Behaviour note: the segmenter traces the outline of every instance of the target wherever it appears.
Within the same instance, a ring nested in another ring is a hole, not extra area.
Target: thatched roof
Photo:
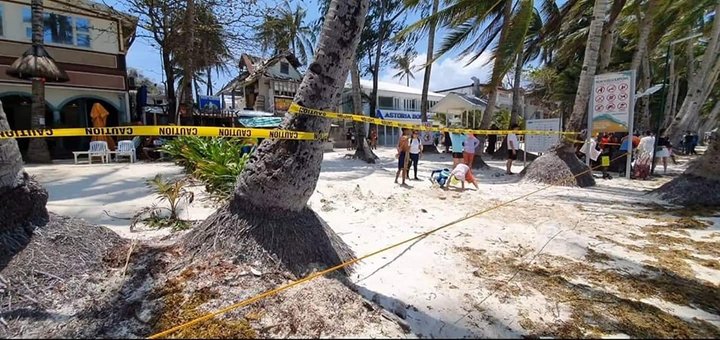
[[[47,81],[52,82],[68,82],[69,78],[66,72],[59,67],[42,45],[33,45],[7,69],[6,73],[12,77],[27,80],[34,78],[43,78]]]

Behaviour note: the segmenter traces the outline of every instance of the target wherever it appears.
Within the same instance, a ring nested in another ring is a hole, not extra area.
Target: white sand
[[[654,219],[634,214],[637,202],[646,203],[654,200],[647,192],[670,178],[653,181],[598,180],[598,186],[588,189],[552,187],[442,230],[417,242],[412,242],[363,261],[352,278],[361,286],[361,293],[392,311],[405,316],[414,333],[422,337],[516,337],[529,332],[520,322],[527,319],[543,325],[569,319],[570,307],[544,295],[533,283],[519,277],[506,285],[509,271],[479,271],[458,248],[481,250],[491,262],[511,259],[517,263],[528,263],[544,245],[542,255],[534,258],[533,266],[559,266],[550,255],[583,262],[589,248],[613,258],[605,266],[624,273],[643,273],[643,266],[657,261],[654,256],[629,249],[627,245],[643,246],[650,242],[636,235],[645,235],[647,226],[661,223]],[[345,150],[326,154],[317,188],[309,203],[360,256],[534,191],[545,186],[517,182],[517,176],[504,176],[503,162],[489,161],[493,168],[476,174],[480,181],[480,190],[444,191],[432,187],[428,179],[430,170],[450,166],[448,155],[430,155],[420,162],[420,181],[409,181],[410,189],[393,184],[396,167],[393,149],[383,149],[379,164],[369,165],[361,161],[344,159]],[[39,178],[50,193],[49,209],[57,213],[81,217],[93,223],[105,225],[126,237],[152,237],[166,231],[128,233],[128,221],[108,217],[103,210],[115,216],[130,217],[139,209],[152,203],[154,198],[143,182],[157,173],[173,175],[181,173],[179,168],[168,163],[132,164],[29,166],[28,171]],[[643,301],[684,319],[699,318],[720,327],[720,316],[689,306],[678,306],[657,298]],[[716,286],[720,283],[720,271],[692,263],[688,267],[696,272],[697,280]],[[689,239],[717,243],[720,239],[717,223],[712,229],[690,230]],[[203,219],[212,212],[212,207],[200,200],[188,208],[187,212],[192,219]],[[523,294],[510,295],[495,290],[499,283],[504,287],[517,287]],[[568,281],[578,284],[593,285],[580,277],[567,277]],[[683,169],[671,164],[670,173],[677,173]],[[512,171],[522,171],[522,161],[518,161]],[[609,286],[596,288],[610,292],[617,290]]]

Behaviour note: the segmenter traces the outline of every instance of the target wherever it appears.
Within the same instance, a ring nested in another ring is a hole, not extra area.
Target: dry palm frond
[[[47,81],[54,82],[68,82],[69,78],[65,71],[60,68],[42,45],[33,45],[19,58],[10,66],[6,72],[10,76],[21,79],[43,78]]]

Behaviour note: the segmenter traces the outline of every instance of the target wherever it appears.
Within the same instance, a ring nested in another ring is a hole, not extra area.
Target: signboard
[[[634,98],[634,71],[624,71],[626,72],[608,73],[595,76],[589,105],[589,109],[592,119],[592,126],[593,136],[600,132],[627,132],[631,127],[630,123],[632,117]]]
[[[274,97],[274,110],[277,112],[287,112],[289,108],[293,101],[293,98],[287,97]]]
[[[419,124],[421,121],[421,112],[412,111],[386,110],[377,109],[377,117],[381,119],[402,122]]]
[[[421,139],[423,145],[434,145],[434,139],[436,132],[432,131],[420,131],[420,135]],[[430,122],[426,122],[421,125],[428,127],[432,127],[432,123]]]
[[[555,145],[558,144],[560,136],[559,134],[540,135],[534,134],[525,135],[525,151],[536,153],[545,152]],[[560,131],[560,118],[554,118],[552,119],[542,119],[526,120],[526,130],[556,131]]]
[[[210,112],[219,111],[221,108],[221,98],[219,97],[200,95],[198,98],[198,105],[201,111],[205,112],[210,111]]]

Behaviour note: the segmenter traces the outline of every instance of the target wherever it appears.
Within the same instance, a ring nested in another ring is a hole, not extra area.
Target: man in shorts
[[[467,164],[460,162],[455,167],[451,172],[445,188],[449,188],[453,178],[458,179],[461,183],[461,189],[464,190],[466,181],[473,184],[479,191],[479,187],[472,173],[470,168]]]
[[[466,137],[464,134],[454,133],[450,133],[451,143],[452,141],[451,147],[453,162],[453,167],[459,163],[463,162],[463,158],[464,144]]]
[[[517,135],[513,132],[509,134],[506,139],[508,151],[508,157],[506,165],[506,175],[514,175],[511,170],[513,161],[517,159],[517,151],[519,148],[519,143]],[[510,130],[519,130],[519,125],[517,124],[513,124]]]
[[[398,143],[397,149],[398,153],[396,156],[398,159],[398,168],[395,179],[395,183],[398,183],[398,178],[402,173],[402,185],[405,185],[405,181],[408,176],[409,162],[409,155],[410,147],[409,138],[407,134],[409,130],[404,128],[402,130],[402,134]]]

